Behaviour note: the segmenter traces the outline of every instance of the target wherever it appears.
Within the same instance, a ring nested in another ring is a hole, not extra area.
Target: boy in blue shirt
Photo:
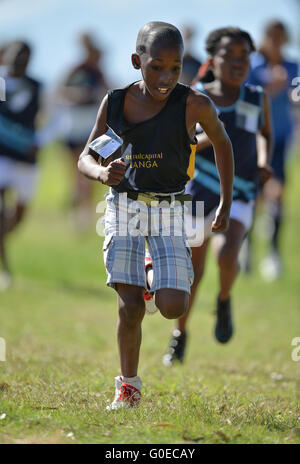
[[[284,24],[280,21],[272,21],[266,26],[263,42],[258,52],[251,55],[251,71],[247,81],[251,84],[260,85],[270,98],[272,122],[274,137],[274,146],[271,163],[274,173],[273,178],[265,185],[264,193],[268,206],[271,223],[270,231],[271,251],[262,263],[261,270],[264,277],[268,280],[272,280],[278,277],[281,272],[280,245],[279,241],[281,224],[283,215],[283,196],[286,179],[286,160],[293,133],[294,123],[291,110],[292,104],[290,95],[292,88],[293,79],[298,75],[298,67],[297,63],[285,59],[282,52],[282,48],[288,41],[288,33]]]

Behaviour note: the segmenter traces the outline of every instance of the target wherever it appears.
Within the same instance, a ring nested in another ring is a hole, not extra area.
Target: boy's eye
[[[156,71],[161,71],[162,69],[162,67],[158,65],[152,65],[151,68]],[[180,66],[175,66],[172,68],[172,72],[180,72],[181,68]]]
[[[242,61],[248,61],[249,59],[249,55],[247,54],[244,55],[239,57],[235,56],[232,54],[227,53],[227,54],[222,55],[222,58],[229,61],[231,60],[235,60],[236,59]]]

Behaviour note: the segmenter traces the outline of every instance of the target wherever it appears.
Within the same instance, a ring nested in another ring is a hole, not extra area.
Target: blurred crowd
[[[50,101],[44,98],[42,84],[27,74],[27,70],[32,54],[31,45],[18,40],[3,45],[0,49],[0,75],[5,83],[6,100],[0,102],[0,286],[3,290],[10,286],[12,273],[5,245],[7,235],[17,227],[24,217],[36,189],[39,150],[58,139],[70,154],[73,180],[73,192],[69,202],[76,228],[81,230],[89,227],[93,216],[92,183],[78,172],[77,160],[85,145],[95,121],[100,102],[110,86],[103,69],[101,48],[87,32],[79,36],[79,45],[82,51],[82,59],[66,72]],[[274,174],[261,191],[261,198],[268,212],[270,248],[260,270],[267,280],[277,279],[282,271],[280,252],[280,233],[283,214],[283,201],[286,182],[285,164],[295,133],[297,106],[291,97],[294,77],[299,75],[297,64],[285,57],[284,46],[289,42],[289,33],[282,21],[274,20],[266,25],[262,41],[252,55],[249,82],[263,87],[270,98],[275,142],[272,165]],[[209,66],[206,57],[193,56],[193,43],[197,31],[187,26],[181,29],[185,45],[181,82],[190,86],[196,76],[209,76]],[[244,268],[249,271],[251,267],[251,233],[244,247]],[[13,189],[16,194],[16,204],[7,206],[6,198],[8,189]]]

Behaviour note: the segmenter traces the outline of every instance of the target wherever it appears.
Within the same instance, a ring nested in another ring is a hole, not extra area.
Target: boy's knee
[[[170,319],[177,319],[183,316],[188,308],[188,299],[189,299],[188,295],[184,293],[184,294],[179,297],[178,295],[167,295],[162,296],[157,294],[155,302],[161,313],[165,318]]]
[[[145,314],[145,304],[143,298],[137,298],[135,299],[130,299],[129,301],[123,302],[119,307],[119,315],[120,321],[128,327],[135,327],[141,323]]]
[[[187,308],[185,307],[183,308],[182,306],[178,307],[174,306],[170,306],[166,305],[161,308],[160,309],[161,314],[167,319],[178,319],[184,315],[187,310]]]

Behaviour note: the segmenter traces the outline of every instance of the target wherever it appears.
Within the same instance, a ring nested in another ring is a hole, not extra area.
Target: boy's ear
[[[131,58],[132,64],[135,69],[140,69],[141,67],[140,57],[136,54],[134,54],[136,53],[132,54]]]

